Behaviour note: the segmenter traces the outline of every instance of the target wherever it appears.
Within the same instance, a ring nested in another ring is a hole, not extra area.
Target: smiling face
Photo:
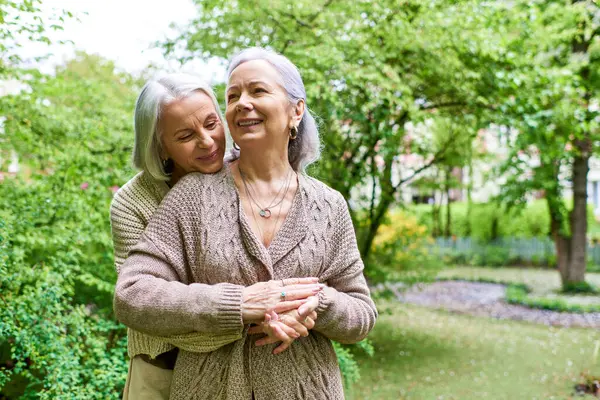
[[[162,150],[161,155],[162,159],[171,158],[174,163],[173,177],[178,178],[190,172],[213,173],[218,171],[222,168],[225,148],[225,139],[224,128],[212,101],[206,93],[198,91],[183,99],[177,99],[166,105],[162,109],[158,124],[158,128],[161,133]]]
[[[281,83],[281,79],[277,71],[269,62],[262,60],[255,60],[242,63],[230,74],[226,95],[227,102],[226,117],[231,134],[235,142],[242,148],[253,143],[260,143],[264,146],[286,147],[289,139],[289,131],[292,126],[298,126],[304,110],[304,102],[300,101],[295,107],[291,104]]]

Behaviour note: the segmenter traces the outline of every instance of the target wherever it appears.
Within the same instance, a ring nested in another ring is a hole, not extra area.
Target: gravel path
[[[442,281],[429,284],[418,284],[408,288],[400,284],[388,284],[387,286],[395,295],[398,300],[402,302],[438,309],[478,316],[524,321],[552,326],[593,328],[600,329],[600,313],[570,313],[528,308],[523,306],[508,304],[504,301],[506,289],[504,285],[496,284],[453,281]]]

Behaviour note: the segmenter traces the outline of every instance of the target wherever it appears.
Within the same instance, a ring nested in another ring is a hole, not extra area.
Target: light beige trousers
[[[170,388],[173,375],[173,370],[163,369],[148,363],[138,357],[134,357],[130,362],[128,374],[125,386],[123,400],[169,400]]]

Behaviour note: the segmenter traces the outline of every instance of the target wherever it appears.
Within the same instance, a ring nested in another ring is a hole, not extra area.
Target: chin
[[[223,166],[223,164],[222,159],[219,159],[219,162],[215,162],[214,164],[210,165],[203,165],[202,167],[198,168],[197,169],[198,172],[205,174],[212,174],[217,172],[221,170]]]

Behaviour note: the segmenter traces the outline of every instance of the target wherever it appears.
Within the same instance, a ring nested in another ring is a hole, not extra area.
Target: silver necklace
[[[258,207],[259,211],[258,213],[260,217],[267,219],[271,217],[272,213],[271,210],[281,204],[285,198],[290,185],[291,170],[292,169],[288,170],[288,174],[286,178],[286,182],[282,185],[270,204],[265,207],[261,206],[255,199],[251,192],[251,188],[247,180],[245,175],[242,170],[238,164],[238,168],[246,192],[251,201]],[[285,186],[285,191],[283,195],[278,202],[277,199]]]
[[[275,222],[275,223],[271,232],[271,237],[272,235],[271,241],[272,241],[277,230],[277,227],[281,216],[281,212],[283,203],[281,199],[275,206],[279,205],[279,208]],[[261,228],[259,221],[256,217],[254,210],[251,204],[250,207],[252,213],[253,219],[256,225],[259,232],[261,238],[262,244],[266,246],[265,243],[265,237]],[[289,189],[290,183],[291,180],[288,179],[284,193],[282,199],[285,198]],[[245,191],[248,198],[252,198],[251,197],[248,186],[244,185]],[[267,223],[267,221],[264,222]]]

